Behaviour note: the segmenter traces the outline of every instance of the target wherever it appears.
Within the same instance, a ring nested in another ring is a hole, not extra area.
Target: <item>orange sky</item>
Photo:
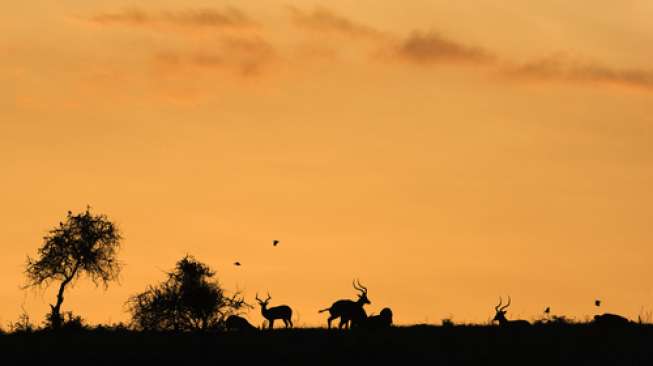
[[[390,305],[398,323],[433,322],[452,316],[454,321],[486,322],[499,296],[512,295],[511,316],[532,319],[550,305],[553,312],[582,319],[594,313],[593,299],[602,298],[606,310],[634,318],[653,309],[652,258],[653,104],[653,5],[649,0],[524,2],[520,0],[460,2],[438,1],[218,1],[172,0],[156,2],[64,0],[6,4],[0,19],[0,162],[2,169],[0,227],[4,252],[0,260],[0,325],[16,319],[23,305],[38,322],[54,300],[53,291],[21,292],[25,255],[34,255],[44,234],[66,216],[67,210],[81,211],[87,204],[119,223],[125,238],[120,258],[125,264],[120,284],[112,284],[106,292],[83,280],[67,293],[63,307],[96,322],[128,320],[123,304],[127,297],[164,278],[162,274],[187,252],[213,267],[225,288],[243,290],[251,302],[256,291],[273,293],[272,305],[286,303],[294,307],[300,325],[323,325],[326,316],[316,312],[338,298],[354,298],[353,277],[369,287],[370,313]],[[255,324],[262,321],[257,309],[248,315]]]

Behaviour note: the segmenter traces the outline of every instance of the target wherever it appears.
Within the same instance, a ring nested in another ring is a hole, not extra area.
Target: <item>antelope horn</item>
[[[358,286],[357,288],[356,281],[357,280],[353,280],[352,283],[352,284],[355,289],[360,291],[361,290]]]
[[[503,310],[504,310],[510,306],[511,300],[510,296],[508,296],[508,300],[507,304],[506,304],[500,309]]]
[[[267,299],[264,301],[266,302],[270,300],[271,300],[271,297],[268,291],[267,295]]]
[[[367,288],[361,284],[360,283],[358,279],[356,280],[358,285],[361,288],[359,289],[365,293],[367,293]]]
[[[500,308],[502,304],[502,299],[500,296],[500,299],[499,304],[495,307],[495,311],[498,311],[496,312],[500,311]]]
[[[261,301],[263,300],[259,299],[258,294],[257,292],[255,297],[258,302],[263,302]]]

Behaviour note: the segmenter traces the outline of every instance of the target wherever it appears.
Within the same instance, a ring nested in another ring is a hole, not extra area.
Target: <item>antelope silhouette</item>
[[[511,305],[511,299],[508,295],[508,302],[502,308],[502,299],[500,298],[499,304],[495,308],[496,313],[492,321],[498,321],[500,326],[530,326],[531,324],[526,320],[509,320],[504,316],[507,312],[506,309]]]
[[[225,326],[228,331],[245,331],[256,330],[257,328],[252,325],[244,318],[240,316],[236,315],[230,315],[225,322]]]
[[[609,328],[612,327],[620,327],[629,325],[630,321],[626,318],[622,316],[615,314],[607,313],[602,314],[594,316],[593,324],[600,326]]]
[[[353,280],[353,287],[360,292],[358,295],[358,301],[353,301],[348,299],[344,299],[336,301],[328,308],[319,310],[319,314],[329,310],[330,316],[327,321],[329,330],[331,327],[331,323],[335,318],[340,318],[339,326],[340,330],[342,327],[349,328],[350,323],[362,323],[367,317],[366,313],[363,307],[366,304],[371,304],[367,296],[367,288],[361,284],[358,280]]]
[[[393,314],[391,308],[385,307],[387,308],[382,309],[379,315],[374,315],[370,316],[363,322],[362,326],[365,328],[374,330],[381,329],[389,328],[392,326],[393,318]]]
[[[282,305],[274,307],[268,308],[267,306],[272,297],[270,295],[268,291],[268,296],[266,300],[262,300],[258,298],[258,294],[256,294],[256,299],[261,307],[261,313],[265,319],[267,319],[269,323],[269,329],[273,329],[274,321],[277,319],[282,319],[284,323],[286,328],[294,326],[291,319],[292,315],[292,309],[286,305]]]

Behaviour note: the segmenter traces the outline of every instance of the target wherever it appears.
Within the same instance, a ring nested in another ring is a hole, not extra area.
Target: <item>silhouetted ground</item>
[[[309,329],[263,331],[251,333],[228,333],[182,334],[135,332],[124,330],[90,330],[75,332],[66,331],[0,335],[1,360],[14,360],[3,364],[10,365],[21,363],[38,364],[132,365],[183,364],[199,363],[203,365],[234,364],[271,364],[334,365],[338,364],[381,365],[390,363],[406,365],[653,365],[653,326],[638,325],[617,329],[600,329],[583,323],[583,325],[541,325],[523,329],[504,329],[494,326],[422,326],[400,327],[380,332]]]

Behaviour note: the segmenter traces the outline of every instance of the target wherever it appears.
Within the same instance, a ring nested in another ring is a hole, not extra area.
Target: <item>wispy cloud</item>
[[[120,25],[143,25],[149,22],[153,21],[148,13],[139,9],[128,9],[123,11],[114,13],[103,13],[90,17],[89,20],[95,23],[111,25],[117,24]]]
[[[518,79],[525,79],[545,81],[561,81],[579,83],[610,84],[649,89],[653,89],[653,70],[649,70],[632,68],[618,68],[602,65],[597,63],[579,62],[571,60],[567,57],[563,56],[554,56],[510,67],[504,70],[505,75]]]
[[[188,28],[238,28],[255,26],[255,23],[244,13],[238,9],[234,8],[227,8],[222,10],[207,8],[182,10],[174,12],[167,11],[155,12],[147,11],[137,8],[133,8],[123,10],[118,12],[97,14],[89,18],[91,22],[103,25],[122,25],[144,27],[151,27],[172,26]]]
[[[183,37],[198,31],[220,31],[208,37],[194,38],[192,43],[182,42],[178,39],[171,39],[166,50],[161,50],[159,45],[155,46],[150,55],[155,75],[161,76],[175,74],[221,71],[242,76],[260,75],[276,55],[274,47],[264,38],[263,33],[258,24],[242,11],[232,7],[223,9],[205,8],[168,11],[157,11],[134,8],[113,12],[99,13],[85,20],[104,26],[145,28],[163,32],[170,31],[176,32]]]
[[[624,67],[612,67],[596,62],[579,62],[563,56],[548,57],[521,63],[500,56],[491,49],[449,37],[443,32],[415,30],[403,36],[375,28],[322,7],[306,10],[287,6],[291,23],[300,34],[327,35],[335,37],[336,43],[310,37],[303,40],[295,54],[289,56],[288,49],[274,47],[266,38],[274,36],[242,11],[235,8],[214,9],[208,8],[171,11],[152,11],[136,8],[98,14],[86,19],[96,24],[107,26],[125,26],[178,31],[182,34],[198,31],[219,29],[221,38],[216,42],[213,36],[194,43],[196,48],[188,49],[182,44],[170,42],[178,47],[171,47],[172,51],[154,52],[153,57],[158,68],[170,72],[226,70],[242,76],[258,75],[266,71],[269,65],[276,61],[298,57],[298,61],[304,63],[317,59],[335,60],[338,48],[347,46],[359,48],[362,52],[346,54],[350,57],[371,54],[376,61],[382,60],[427,67],[434,67],[445,64],[485,66],[487,71],[495,71],[501,75],[501,80],[520,80],[550,81],[583,84],[619,85],[653,90],[653,70]],[[364,48],[357,42],[342,42],[342,37],[365,41]]]
[[[485,65],[489,66],[491,70],[498,70],[504,77],[515,80],[529,80],[563,82],[578,84],[590,84],[615,85],[653,90],[653,69],[643,69],[623,67],[611,67],[597,62],[577,61],[565,55],[557,55],[524,63],[516,63],[509,60],[499,61],[493,52],[477,46],[471,46],[448,39],[435,32],[423,32],[415,31],[393,47],[394,54],[405,61],[427,66],[443,63],[463,63]]]
[[[353,21],[348,18],[337,14],[325,8],[315,8],[311,13],[294,7],[288,7],[290,12],[292,21],[294,25],[303,29],[320,32],[325,32],[344,35],[357,38],[368,38],[377,39],[385,37],[383,33],[369,26]]]
[[[205,47],[201,49],[187,50],[169,50],[156,53],[153,59],[156,70],[165,74],[190,72],[223,71],[242,76],[257,76],[263,73],[267,67],[274,61],[276,53],[272,46],[262,39],[258,38],[245,38],[227,37],[210,47]]]
[[[478,47],[471,47],[446,38],[435,32],[425,32],[415,31],[393,47],[393,53],[401,59],[410,62],[425,65],[429,65],[448,62],[451,63],[469,63],[480,64],[492,62],[494,57],[487,51]]]
[[[312,11],[306,11],[293,7],[288,7],[293,24],[303,30],[308,31],[346,36],[352,38],[366,39],[375,42],[377,49],[375,54],[381,58],[387,58],[425,65],[440,63],[484,63],[492,61],[493,57],[488,52],[481,48],[468,46],[449,39],[435,32],[427,32],[415,31],[405,38],[385,32],[345,17],[325,8],[316,8]]]

